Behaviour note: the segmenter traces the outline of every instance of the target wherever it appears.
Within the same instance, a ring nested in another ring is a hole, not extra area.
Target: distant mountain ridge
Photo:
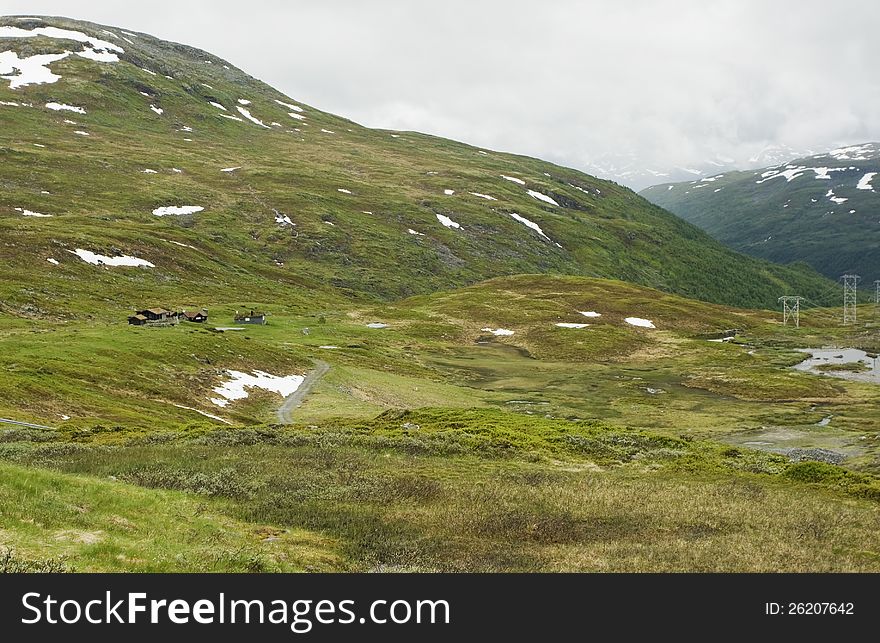
[[[584,169],[598,177],[620,183],[638,191],[662,182],[666,184],[672,182],[683,182],[714,175],[727,171],[756,169],[786,163],[794,159],[812,155],[814,151],[806,149],[796,149],[784,144],[775,144],[766,146],[748,158],[734,159],[724,155],[719,155],[697,162],[681,166],[669,167],[649,164],[635,155],[605,155],[586,165]]]
[[[730,247],[754,256],[782,263],[804,261],[830,278],[836,278],[844,273],[857,273],[871,280],[880,279],[880,143],[871,142],[843,147],[756,171],[730,172],[689,182],[664,184],[645,189],[640,193],[650,200],[702,228]]]

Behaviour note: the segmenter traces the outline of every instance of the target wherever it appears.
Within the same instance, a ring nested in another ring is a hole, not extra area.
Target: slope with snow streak
[[[85,47],[79,51],[71,51],[59,46],[60,51],[53,53],[33,55],[22,58],[15,51],[0,51],[0,77],[10,82],[10,89],[17,89],[31,85],[56,83],[61,77],[50,70],[49,65],[74,55],[101,63],[109,63],[120,62],[117,53],[125,53],[122,48],[112,43],[89,36],[81,32],[53,27],[38,27],[30,30],[12,26],[0,26],[0,40],[43,38],[81,43]]]
[[[526,191],[529,195],[536,199],[544,202],[558,207],[559,203],[552,198],[540,192],[530,189]]]
[[[543,231],[539,225],[532,221],[516,213],[510,212],[509,216],[535,231],[542,237],[549,241],[550,239]]]
[[[37,154],[29,148],[27,162],[71,177],[86,165],[94,170],[76,176],[79,194],[55,184],[51,206],[30,197],[51,183],[22,169],[14,191],[0,196],[0,207],[8,210],[25,203],[34,211],[56,212],[70,249],[89,241],[89,249],[136,248],[157,259],[172,248],[162,240],[145,238],[139,246],[122,245],[130,225],[191,227],[206,242],[197,244],[206,257],[222,255],[225,264],[254,264],[227,277],[231,283],[251,273],[275,286],[301,276],[322,286],[387,298],[457,286],[512,272],[599,273],[619,277],[625,269],[620,261],[597,262],[601,255],[638,254],[657,247],[653,242],[663,238],[664,254],[673,255],[683,236],[672,216],[659,214],[629,192],[570,169],[531,159],[408,132],[377,131],[303,105],[207,53],[142,34],[130,42],[104,33],[100,26],[58,18],[27,18],[18,27],[51,24],[121,44],[118,64],[105,64],[72,56],[52,68],[64,77],[56,86],[25,88],[15,94],[0,81],[0,100],[38,107],[0,106],[4,119],[2,147],[32,146],[35,125],[48,149]],[[660,282],[711,297],[711,289],[672,281],[673,269],[644,269],[634,264],[627,276],[654,285]],[[199,274],[178,263],[162,261],[162,277],[170,288]],[[100,187],[119,179],[115,174],[129,175],[124,194],[114,198]],[[93,237],[83,237],[85,217],[109,217],[114,224],[94,228]],[[41,108],[47,101],[80,109],[74,114],[54,114]],[[74,41],[54,41],[60,48],[109,53]],[[209,209],[205,214],[159,209],[189,206]],[[0,45],[26,56],[26,50],[6,39]],[[33,247],[43,265],[53,249]],[[152,221],[153,209],[156,217],[184,214],[180,220]],[[33,40],[44,51],[54,52],[51,41]],[[227,166],[244,166],[248,171],[220,173]],[[62,125],[64,115],[73,117],[80,125]],[[566,240],[564,249],[546,240]],[[5,127],[7,115],[14,123],[13,132]],[[193,268],[205,258],[188,258]],[[150,284],[161,291],[167,286],[157,281]],[[185,168],[173,177],[171,166]],[[136,222],[137,211],[150,218]],[[728,254],[721,263],[739,260]]]

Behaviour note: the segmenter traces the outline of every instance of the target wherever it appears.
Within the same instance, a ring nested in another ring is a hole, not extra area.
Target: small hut
[[[234,323],[238,324],[242,324],[265,325],[267,322],[265,313],[256,312],[252,310],[247,314],[240,314],[237,312],[234,318]]]
[[[186,310],[181,313],[181,319],[191,322],[196,323],[203,323],[207,322],[208,318],[208,314],[206,310],[202,309],[197,311],[188,311]]]

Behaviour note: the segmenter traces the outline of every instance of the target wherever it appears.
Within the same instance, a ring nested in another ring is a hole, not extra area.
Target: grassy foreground
[[[131,438],[119,434],[116,446],[56,440],[58,436],[8,432],[0,456],[17,464],[2,464],[0,512],[7,517],[1,541],[35,561],[67,553],[72,569],[242,570],[321,569],[399,571],[880,571],[880,485],[875,477],[816,462],[792,463],[778,455],[588,422],[535,419],[497,411],[426,410],[421,412],[388,412],[371,421],[341,420],[314,427],[209,430]],[[61,473],[21,468],[23,463]]]

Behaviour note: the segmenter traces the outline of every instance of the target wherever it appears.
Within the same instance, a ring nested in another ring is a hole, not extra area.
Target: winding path
[[[295,409],[301,405],[305,398],[322,377],[330,370],[330,365],[322,360],[315,360],[315,369],[308,374],[296,391],[287,397],[277,411],[277,416],[279,424],[292,424],[291,414]]]

